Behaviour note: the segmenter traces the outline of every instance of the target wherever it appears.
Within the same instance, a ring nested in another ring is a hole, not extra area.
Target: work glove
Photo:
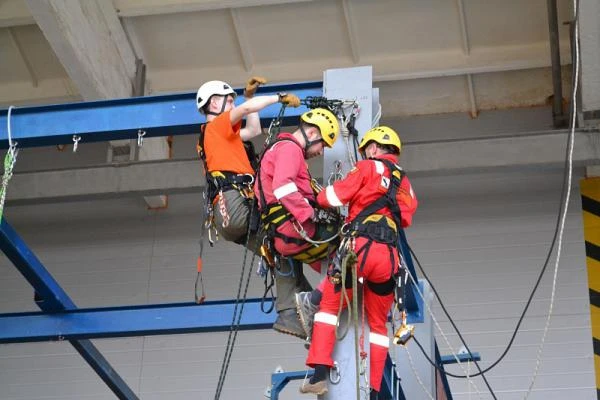
[[[300,105],[300,100],[296,95],[292,94],[283,93],[279,93],[279,102],[288,106],[295,107],[301,106]]]
[[[267,80],[263,77],[257,76],[253,76],[255,77],[252,77],[247,81],[246,86],[244,92],[244,97],[248,99],[253,97],[255,95],[256,91],[260,85],[267,83]]]

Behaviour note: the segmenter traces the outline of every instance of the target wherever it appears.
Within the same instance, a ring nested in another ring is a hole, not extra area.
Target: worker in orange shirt
[[[267,81],[261,77],[253,77],[248,80],[244,92],[245,102],[237,106],[233,103],[237,94],[227,82],[215,80],[204,83],[199,89],[196,97],[197,107],[200,113],[206,115],[206,122],[201,129],[198,151],[205,164],[207,183],[209,188],[207,200],[213,204],[212,212],[217,230],[224,239],[245,245],[247,239],[251,200],[253,196],[252,188],[255,172],[251,160],[254,156],[252,146],[250,158],[244,142],[262,133],[258,111],[268,106],[279,102],[288,106],[297,107],[301,104],[299,98],[292,94],[281,93],[274,95],[253,97],[258,87]],[[246,126],[242,128],[242,120],[245,116]]]

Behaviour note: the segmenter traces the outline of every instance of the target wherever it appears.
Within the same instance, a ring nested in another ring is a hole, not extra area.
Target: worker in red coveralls
[[[370,371],[371,399],[377,399],[389,346],[386,321],[394,301],[394,292],[399,265],[398,240],[398,229],[410,226],[418,203],[409,180],[397,163],[401,149],[401,142],[395,131],[388,127],[383,126],[372,129],[366,133],[359,146],[366,159],[358,162],[345,178],[327,187],[317,197],[318,204],[323,207],[349,206],[344,232],[355,238],[352,250],[358,255],[355,270],[358,276],[358,282],[362,282],[364,307],[367,315],[370,331]],[[306,363],[316,369],[313,377],[301,386],[300,392],[321,395],[327,392],[327,380],[329,369],[334,365],[332,355],[336,339],[337,315],[341,298],[341,285],[345,285],[348,296],[352,298],[351,283],[343,282],[336,285],[326,278],[321,286],[322,294],[316,291],[300,294],[296,297],[299,314],[304,322],[314,319],[311,345]],[[320,302],[311,301],[315,294],[322,295]]]
[[[303,328],[296,312],[294,295],[301,291],[311,290],[311,286],[303,275],[301,264],[305,263],[320,271],[320,262],[334,251],[338,243],[337,239],[338,225],[317,222],[318,213],[315,209],[316,197],[311,181],[306,159],[322,155],[325,147],[332,147],[339,134],[339,122],[332,112],[323,108],[317,108],[301,114],[299,127],[292,133],[280,133],[275,142],[268,147],[263,156],[254,188],[266,234],[279,258],[279,264],[275,270],[275,281],[277,293],[276,306],[278,317],[273,327],[276,331],[306,339],[308,335]]]

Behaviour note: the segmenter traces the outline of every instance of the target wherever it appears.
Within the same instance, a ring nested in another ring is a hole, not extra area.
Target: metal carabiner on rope
[[[333,168],[328,179],[328,185],[332,185],[335,182],[342,179],[343,178],[342,171],[342,161],[340,160],[334,160],[333,164]]]
[[[266,149],[271,143],[274,137],[276,137],[279,133],[281,128],[281,124],[285,111],[287,104],[282,103],[280,110],[277,117],[272,120],[269,126],[268,131],[267,137],[265,141],[264,148]]]

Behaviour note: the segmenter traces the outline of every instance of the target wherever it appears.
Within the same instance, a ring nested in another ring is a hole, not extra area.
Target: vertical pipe
[[[558,23],[557,0],[547,0],[547,5],[549,32],[552,73],[553,89],[553,98],[552,109],[554,128],[564,127],[566,120],[563,112],[562,105],[563,96],[562,93],[562,85],[561,68]]]

